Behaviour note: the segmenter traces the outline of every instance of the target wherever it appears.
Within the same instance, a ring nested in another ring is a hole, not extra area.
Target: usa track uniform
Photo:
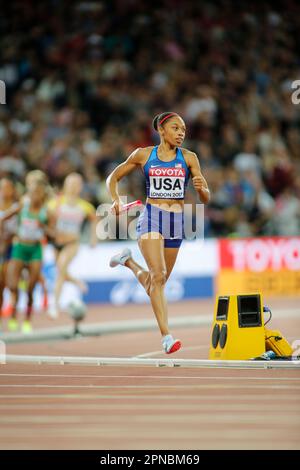
[[[190,172],[180,148],[176,148],[176,157],[172,160],[168,162],[163,161],[158,157],[156,145],[151,152],[149,158],[143,168],[146,180],[146,185],[147,197],[154,199],[183,200],[190,175]],[[180,247],[183,237],[183,212],[174,212],[163,210],[156,206],[151,204],[147,204],[138,221],[137,228],[138,239],[143,234],[151,232],[159,232],[164,238],[164,247]]]

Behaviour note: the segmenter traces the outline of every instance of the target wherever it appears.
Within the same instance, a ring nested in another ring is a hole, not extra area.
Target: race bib
[[[62,232],[69,234],[74,234],[78,235],[78,234],[80,231],[80,226],[81,226],[80,222],[77,221],[79,220],[72,220],[60,219],[62,220],[58,220],[57,223],[56,227],[57,231]]]
[[[27,218],[29,219],[23,219],[21,225],[19,229],[18,234],[21,239],[31,240],[34,241],[38,241],[42,239],[44,232],[39,223],[37,219],[31,219]]]
[[[175,199],[184,199],[185,168],[168,168],[154,167],[149,169],[149,180],[150,184],[149,189],[149,197],[152,198]]]
[[[69,234],[75,235],[79,235],[84,218],[84,214],[79,206],[69,207],[71,206],[62,205],[59,210],[57,222],[56,227],[57,231],[62,232]]]

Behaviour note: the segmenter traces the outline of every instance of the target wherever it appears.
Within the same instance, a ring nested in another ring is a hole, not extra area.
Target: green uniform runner
[[[13,244],[12,259],[20,260],[27,264],[36,261],[42,261],[42,248],[41,241],[44,235],[44,231],[40,224],[45,224],[47,221],[47,211],[45,207],[42,207],[38,213],[30,212],[30,203],[28,202],[22,209],[19,214],[19,223],[17,235],[18,235],[18,241]],[[25,243],[21,240],[26,240],[26,243]]]

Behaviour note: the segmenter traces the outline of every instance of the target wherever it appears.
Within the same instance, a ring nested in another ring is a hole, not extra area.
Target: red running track
[[[244,370],[140,367],[49,365],[9,365],[0,366],[0,449],[231,449],[300,449],[300,370]],[[128,357],[144,354],[148,357],[162,357],[158,332],[144,332],[39,344],[9,345],[7,352],[11,354],[67,355],[121,357]],[[194,328],[173,330],[183,343],[183,349],[175,355],[179,358],[207,358],[210,333],[210,327]],[[289,340],[300,338],[300,316],[290,315],[288,309],[286,318],[276,319],[276,309],[272,307],[274,318],[271,327],[280,328]],[[199,314],[204,305],[207,314],[207,303],[196,302],[175,305],[182,312]],[[132,313],[132,306],[122,308],[122,319],[128,318]],[[286,302],[287,309],[295,304]]]

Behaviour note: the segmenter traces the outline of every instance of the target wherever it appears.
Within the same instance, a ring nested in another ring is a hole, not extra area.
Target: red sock
[[[26,319],[29,320],[30,320],[30,319],[32,312],[32,305],[28,305],[27,308],[26,315]]]
[[[13,309],[12,305],[8,304],[5,308],[2,309],[2,317],[5,318],[11,317],[12,313],[13,313]]]
[[[46,291],[45,290],[43,297],[43,301],[42,306],[43,304],[43,309],[46,310],[48,309],[48,295]]]

